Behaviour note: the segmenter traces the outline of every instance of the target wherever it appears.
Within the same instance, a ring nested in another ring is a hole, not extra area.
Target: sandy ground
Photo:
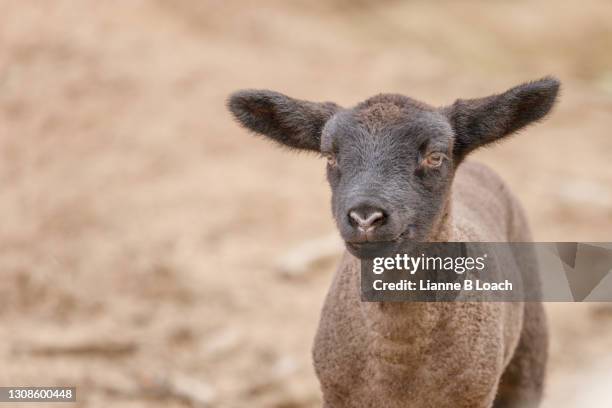
[[[223,105],[228,93],[242,87],[272,88],[303,99],[332,100],[347,106],[381,91],[399,92],[436,104],[451,103],[455,98],[482,96],[546,74],[556,74],[564,83],[562,102],[548,121],[501,145],[474,155],[492,166],[506,179],[527,208],[537,240],[610,241],[612,236],[612,24],[612,2],[585,0],[568,5],[557,2],[394,2],[344,1],[314,2],[181,0],[67,1],[0,1],[0,347],[0,385],[77,385],[79,407],[179,407],[194,406],[299,408],[320,406],[319,390],[310,361],[310,348],[322,302],[333,271],[334,258],[299,276],[287,279],[275,267],[280,256],[305,242],[334,233],[322,163],[317,157],[288,153],[243,131],[233,124]],[[546,407],[609,407],[612,378],[612,305],[551,304],[552,342]]]

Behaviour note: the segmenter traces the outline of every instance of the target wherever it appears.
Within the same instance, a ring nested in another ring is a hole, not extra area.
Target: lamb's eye
[[[329,166],[333,167],[337,166],[337,161],[335,156],[330,154],[328,155],[326,155],[327,162]]]
[[[431,168],[435,168],[439,167],[442,163],[446,156],[443,153],[439,152],[432,152],[426,156],[422,163],[426,166]]]

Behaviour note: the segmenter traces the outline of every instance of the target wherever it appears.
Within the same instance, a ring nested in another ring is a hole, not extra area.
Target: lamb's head
[[[501,94],[478,99],[458,100],[451,106],[436,108],[404,96],[393,94],[379,94],[347,110],[333,103],[315,103],[295,99],[268,90],[246,90],[235,93],[229,99],[229,109],[243,126],[291,148],[317,152],[327,159],[327,177],[332,190],[332,211],[340,232],[349,250],[358,257],[368,257],[382,250],[392,250],[402,243],[428,240],[442,219],[446,207],[455,170],[468,153],[476,148],[498,140],[543,117],[553,106],[560,83],[551,77],[520,85]]]

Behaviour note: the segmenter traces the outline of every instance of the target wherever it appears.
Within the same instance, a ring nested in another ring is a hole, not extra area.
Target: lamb
[[[230,96],[228,107],[238,122],[248,129],[290,148],[316,152],[327,158],[327,177],[332,190],[332,212],[347,249],[335,274],[323,307],[313,350],[314,367],[322,388],[324,407],[483,407],[537,407],[541,401],[547,358],[547,330],[543,305],[538,302],[402,302],[361,302],[359,260],[366,258],[383,245],[400,242],[531,242],[529,226],[521,206],[501,180],[488,167],[466,160],[466,156],[477,148],[497,141],[543,118],[555,104],[560,84],[554,77],[546,78],[522,84],[502,93],[478,99],[460,99],[448,106],[434,107],[399,94],[378,94],[348,110],[330,102],[318,103],[299,100],[269,90],[241,90]]]

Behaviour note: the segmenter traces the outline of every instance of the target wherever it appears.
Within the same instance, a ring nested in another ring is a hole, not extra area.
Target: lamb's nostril
[[[355,210],[351,210],[349,213],[349,217],[353,225],[358,227],[362,231],[369,231],[373,229],[384,221],[385,216],[383,212],[379,210],[375,210],[366,212],[362,212]]]

